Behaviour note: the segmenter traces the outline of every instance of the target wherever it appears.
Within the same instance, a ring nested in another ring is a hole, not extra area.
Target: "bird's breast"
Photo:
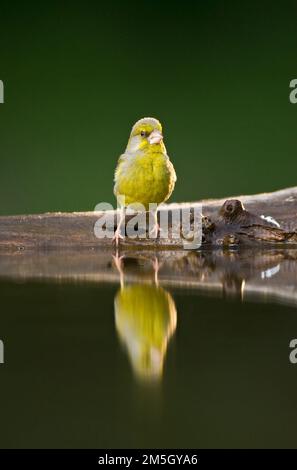
[[[175,179],[175,174],[171,163],[166,155],[162,153],[152,153],[143,155],[129,156],[123,165],[116,181],[117,189],[117,193],[125,196],[126,205],[136,203],[141,203],[147,207],[149,203],[154,203],[159,204],[167,200],[173,190]]]

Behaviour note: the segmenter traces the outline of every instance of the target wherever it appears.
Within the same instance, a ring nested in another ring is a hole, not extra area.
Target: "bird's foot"
[[[160,225],[157,223],[155,223],[153,227],[149,232],[149,238],[157,238],[159,233],[160,233],[161,229],[160,230]]]
[[[160,265],[157,257],[155,257],[153,261],[154,276],[154,280],[157,287],[159,284],[158,275],[160,267]]]
[[[118,252],[116,252],[116,255],[112,255],[115,265],[119,272],[121,273],[122,269],[122,259],[124,258],[123,254],[122,256],[119,256]]]
[[[120,229],[116,229],[116,230],[112,239],[112,242],[116,244],[116,246],[117,248],[119,244],[119,240],[123,240],[124,238],[121,234],[121,233]]]
[[[123,264],[122,261],[124,257],[123,255],[121,256],[120,257],[117,251],[116,254],[117,255],[112,255],[114,263],[119,273],[120,277],[120,283],[122,288],[124,284],[124,274],[122,264]]]

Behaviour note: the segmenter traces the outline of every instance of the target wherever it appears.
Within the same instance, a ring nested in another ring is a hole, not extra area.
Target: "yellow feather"
[[[176,180],[176,176],[174,168],[167,155],[165,146],[162,140],[158,143],[150,144],[148,137],[155,130],[161,132],[162,129],[159,121],[152,118],[146,118],[137,122],[132,130],[126,151],[119,159],[115,174],[115,182],[114,193],[117,197],[121,195],[125,197],[125,205],[140,203],[148,210],[149,203],[159,204],[166,201],[172,194]],[[140,134],[145,132],[145,137]]]

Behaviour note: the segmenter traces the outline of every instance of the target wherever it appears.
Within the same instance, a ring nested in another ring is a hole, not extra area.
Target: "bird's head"
[[[157,151],[166,152],[165,146],[163,142],[162,128],[161,124],[157,119],[153,118],[143,118],[136,122],[132,129],[128,143],[127,147],[126,152],[133,153],[139,151],[145,151],[151,148]]]

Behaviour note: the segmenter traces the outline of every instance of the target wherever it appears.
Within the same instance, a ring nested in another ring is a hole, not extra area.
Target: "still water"
[[[292,253],[274,252],[262,254],[217,254],[160,255],[157,263],[151,254],[147,258],[126,256],[119,263],[109,254],[87,254],[78,260],[72,254],[26,255],[0,256],[0,294],[1,298],[0,337],[4,345],[4,364],[0,364],[0,394],[1,404],[0,447],[93,447],[97,448],[130,447],[189,447],[198,448],[221,447],[296,447],[297,399],[297,366],[289,361],[291,339],[297,338],[297,303],[296,262]]]

